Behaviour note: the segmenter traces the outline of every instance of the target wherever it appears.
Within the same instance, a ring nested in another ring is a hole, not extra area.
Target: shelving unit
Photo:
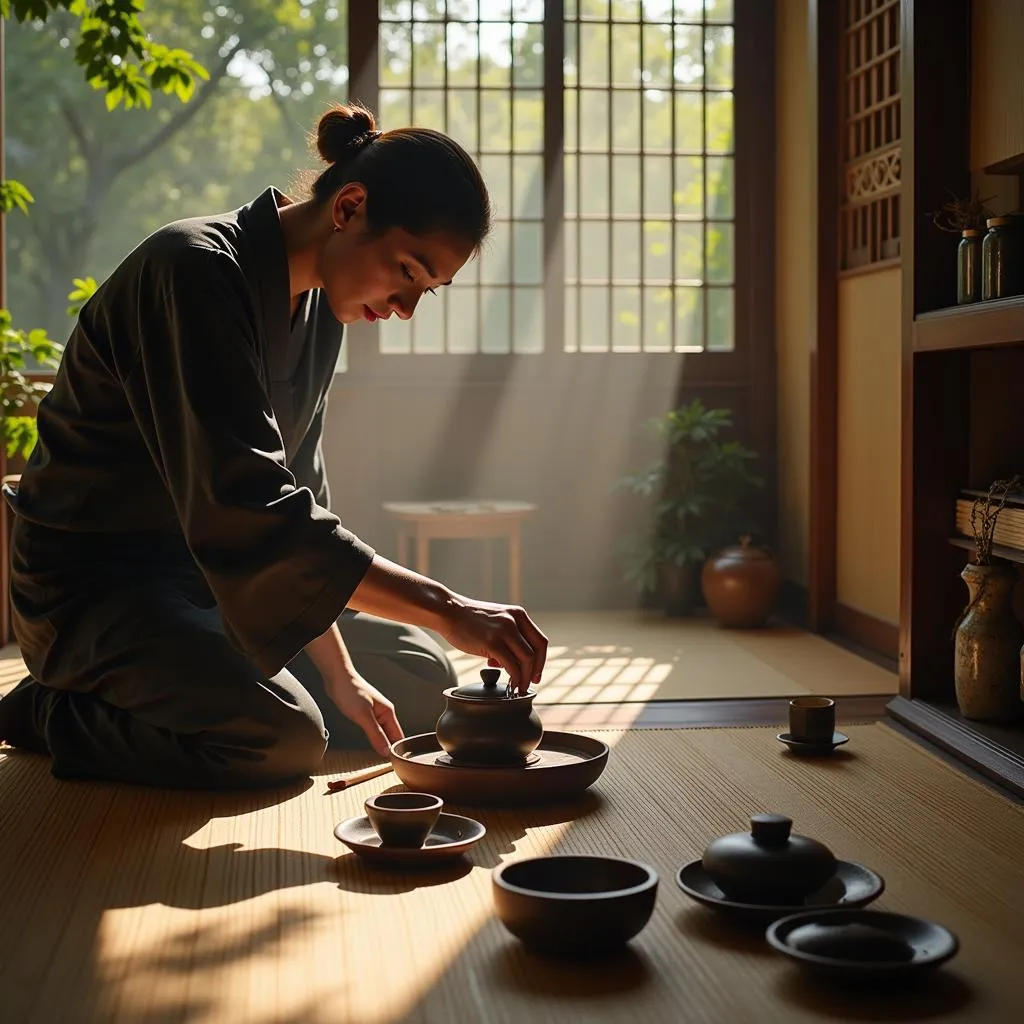
[[[956,237],[937,232],[926,213],[941,207],[950,194],[969,195],[970,0],[949,0],[940,5],[918,0],[903,0],[903,148],[901,221],[903,276],[900,694],[887,710],[897,720],[1018,795],[1024,797],[1024,703],[1021,724],[999,727],[968,721],[957,711],[953,674],[953,629],[968,597],[960,574],[975,546],[969,538],[955,536],[955,500],[964,487],[986,490],[992,480],[1024,471],[1024,437],[1020,383],[1024,378],[1024,297],[956,306]],[[1024,570],[1024,553],[997,545],[994,552]]]
[[[992,548],[992,554],[997,558],[1017,564],[1024,564],[1024,551],[1003,545],[993,543]],[[961,536],[950,537],[949,542],[955,546],[973,552],[975,551],[975,543],[969,538]]]
[[[915,318],[913,326],[913,348],[915,352],[938,351],[965,348],[1019,344],[1024,335],[1024,296],[969,304],[922,314]]]

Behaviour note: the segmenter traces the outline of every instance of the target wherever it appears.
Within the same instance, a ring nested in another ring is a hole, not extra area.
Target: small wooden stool
[[[409,539],[416,538],[416,572],[429,576],[429,544],[433,539],[486,539],[483,570],[485,594],[489,597],[493,587],[493,555],[491,539],[505,537],[508,543],[510,600],[513,604],[521,603],[521,525],[524,519],[538,509],[537,505],[515,501],[446,501],[417,503],[385,502],[383,508],[398,524],[398,562],[408,566]]]

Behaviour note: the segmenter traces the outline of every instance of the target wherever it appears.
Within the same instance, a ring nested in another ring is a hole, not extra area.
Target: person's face
[[[336,319],[344,324],[388,318],[393,314],[405,319],[410,318],[424,294],[449,284],[472,254],[472,245],[439,233],[419,238],[400,228],[390,228],[376,236],[369,232],[366,217],[366,191],[361,184],[351,183],[340,190],[332,205],[333,229],[320,254],[318,272],[321,285]]]

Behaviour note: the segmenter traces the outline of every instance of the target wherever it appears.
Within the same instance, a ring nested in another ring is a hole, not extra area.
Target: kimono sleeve
[[[136,329],[138,349],[124,383],[128,401],[173,502],[185,538],[218,603],[229,636],[269,676],[281,670],[307,643],[327,630],[341,613],[373,559],[373,550],[341,526],[339,519],[316,504],[310,490],[298,486],[285,463],[284,447],[265,382],[257,318],[248,284],[240,268],[228,254],[189,246],[149,276],[145,309],[140,306]]]
[[[309,488],[317,504],[326,509],[331,509],[330,490],[322,448],[322,438],[327,406],[327,395],[325,394],[317,408],[310,426],[291,462],[289,467],[294,475],[298,486]]]

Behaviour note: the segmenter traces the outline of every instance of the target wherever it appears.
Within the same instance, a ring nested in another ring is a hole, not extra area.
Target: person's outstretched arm
[[[548,640],[522,607],[477,600],[459,595],[437,582],[375,554],[371,563],[349,600],[348,608],[433,630],[455,647],[467,653],[484,657],[507,671],[513,688],[521,692],[541,680],[546,659]]]

